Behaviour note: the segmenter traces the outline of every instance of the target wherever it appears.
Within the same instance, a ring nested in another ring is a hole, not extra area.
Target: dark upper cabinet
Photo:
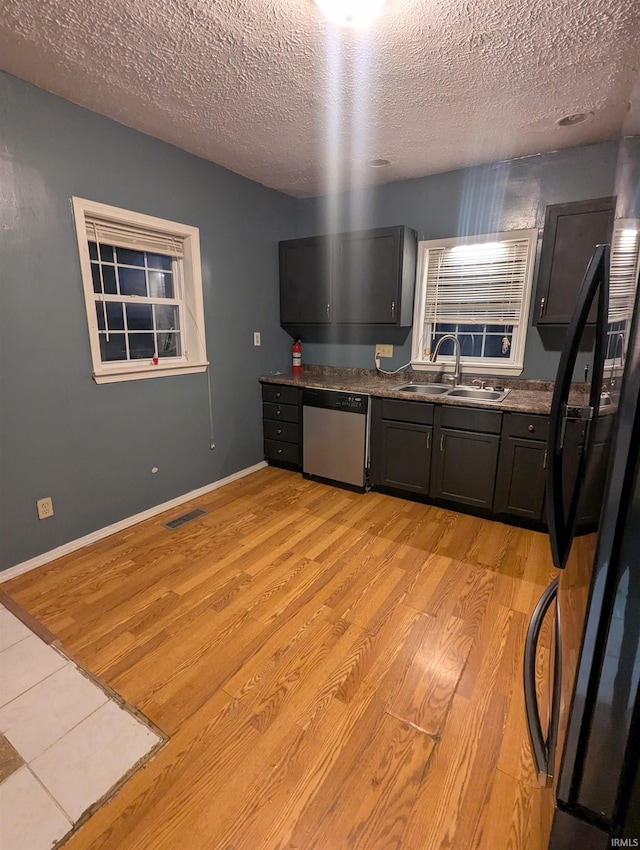
[[[337,238],[336,275],[334,293],[336,322],[340,324],[383,324],[403,327],[412,325],[413,295],[416,267],[416,233],[405,226],[387,228],[340,234]]]
[[[280,242],[280,290],[281,324],[285,326],[324,325],[383,325],[397,327],[410,327],[412,322],[417,246],[417,232],[403,226],[392,227]]]
[[[547,206],[540,259],[533,319],[535,326],[569,324],[581,284],[590,259],[597,245],[611,241],[615,209],[615,198],[609,197],[599,199],[567,203]]]
[[[329,236],[316,237],[284,241],[279,243],[280,285],[280,304],[281,324],[329,324],[331,320],[331,284],[333,273],[333,243]]]

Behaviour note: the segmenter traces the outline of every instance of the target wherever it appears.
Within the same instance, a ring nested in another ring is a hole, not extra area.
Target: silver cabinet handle
[[[445,435],[441,434],[440,441],[440,452],[443,452],[444,450],[444,436]]]
[[[281,393],[279,392],[280,391],[276,392],[276,398],[280,398],[281,397]]]
[[[548,449],[545,449],[543,459],[543,469],[546,470],[547,466],[548,453]]]
[[[528,430],[530,433],[534,433],[535,431],[535,427],[533,424],[529,424],[528,426]]]
[[[327,303],[326,308],[326,312],[327,318],[331,319],[330,318],[330,303]]]
[[[426,448],[427,450],[430,449],[430,432],[427,432],[426,441]]]
[[[279,416],[281,415],[281,410],[279,407],[276,412],[276,415]]]
[[[546,300],[545,302],[545,297],[541,297],[539,317],[542,318],[544,314],[545,306]]]
[[[391,318],[394,319],[395,319],[395,313],[396,305],[395,301],[392,301],[391,304]]]
[[[280,435],[282,434],[282,429],[277,429],[277,434]]]

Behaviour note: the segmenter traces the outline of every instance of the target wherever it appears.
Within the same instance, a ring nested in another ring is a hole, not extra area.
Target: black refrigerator
[[[556,803],[549,850],[602,850],[616,846],[640,847],[640,432],[640,315],[637,260],[627,258],[624,280],[620,273],[620,253],[614,241],[614,260],[611,264],[609,245],[597,247],[586,273],[561,358],[553,396],[547,452],[547,512],[551,550],[557,575],[543,594],[532,616],[526,639],[524,666],[525,704],[534,760],[543,783],[553,787]],[[577,382],[580,360],[590,350],[590,381]],[[637,228],[619,228],[614,239],[638,239]]]

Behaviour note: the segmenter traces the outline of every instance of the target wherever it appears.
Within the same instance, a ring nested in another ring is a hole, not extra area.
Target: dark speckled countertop
[[[374,370],[307,365],[302,367],[301,375],[294,377],[291,372],[267,374],[260,378],[260,382],[306,387],[314,387],[366,394],[379,397],[452,405],[469,406],[502,411],[549,415],[554,382],[525,380],[498,377],[487,379],[488,385],[510,388],[508,395],[500,403],[401,392],[397,387],[408,382],[421,383],[440,381],[443,376],[418,372],[401,372],[395,375],[385,375]],[[578,401],[585,387],[579,384],[575,388],[575,400]],[[470,384],[475,375],[464,375],[462,381],[465,385]]]

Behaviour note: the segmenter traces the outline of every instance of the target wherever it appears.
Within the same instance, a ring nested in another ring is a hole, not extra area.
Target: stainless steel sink
[[[447,392],[448,397],[455,398],[468,399],[482,401],[489,401],[497,403],[502,401],[510,391],[509,389],[496,390],[487,388],[469,387],[456,387],[451,389]]]
[[[449,386],[444,384],[432,383],[408,383],[392,388],[397,391],[419,394],[440,395],[448,392],[452,388]]]

